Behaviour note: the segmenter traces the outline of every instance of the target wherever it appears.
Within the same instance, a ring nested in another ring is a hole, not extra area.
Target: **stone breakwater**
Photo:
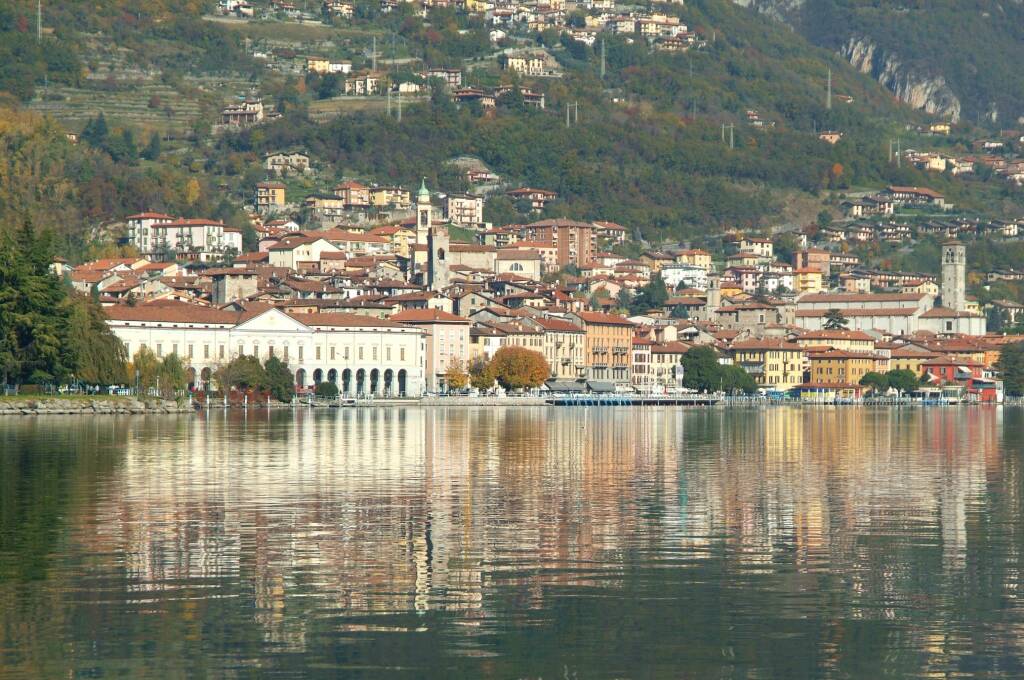
[[[70,399],[39,397],[26,397],[13,399],[0,399],[0,416],[13,415],[72,415],[159,414],[186,413],[192,412],[187,403],[179,404],[175,401],[122,399],[100,398],[82,398]]]

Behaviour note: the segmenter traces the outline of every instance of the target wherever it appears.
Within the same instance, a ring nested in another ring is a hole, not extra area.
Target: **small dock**
[[[718,403],[720,399],[717,395],[707,394],[655,395],[619,394],[596,394],[570,394],[551,397],[545,400],[546,404],[556,406],[712,406]]]

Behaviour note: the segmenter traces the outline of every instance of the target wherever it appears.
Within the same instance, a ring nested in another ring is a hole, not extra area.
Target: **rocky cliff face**
[[[788,22],[801,10],[805,3],[805,0],[732,0],[735,4],[746,7],[750,7],[761,13],[781,21]]]
[[[896,53],[881,49],[868,37],[850,37],[840,46],[829,40],[821,42],[821,36],[807,35],[811,41],[836,50],[857,69],[875,79],[908,105],[957,123],[961,115],[961,102],[943,76],[909,64]],[[799,30],[804,26],[805,13],[814,9],[803,0],[732,0],[736,4],[751,8],[765,15],[784,22]]]
[[[941,75],[931,75],[904,64],[898,56],[880,49],[872,42],[864,38],[850,38],[839,51],[857,70],[869,75],[895,94],[900,100],[913,107],[955,122],[959,122],[962,104]]]

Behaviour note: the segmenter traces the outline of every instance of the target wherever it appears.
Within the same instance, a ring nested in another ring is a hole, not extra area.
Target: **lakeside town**
[[[254,389],[285,401],[310,396],[373,400],[456,394],[644,395],[747,394],[769,399],[835,403],[899,397],[937,403],[1000,402],[1024,388],[1009,372],[1004,350],[1024,340],[1024,273],[991,254],[1024,238],[1017,206],[992,191],[1013,192],[1023,181],[1020,130],[984,130],[930,116],[902,126],[917,149],[891,139],[885,171],[859,182],[856,167],[873,161],[854,140],[865,128],[825,126],[868,104],[833,88],[833,69],[823,65],[818,117],[802,128],[759,105],[709,117],[713,149],[750,153],[781,138],[806,146],[764,160],[765,168],[806,166],[807,150],[831,155],[823,177],[755,192],[735,167],[709,203],[750,203],[758,193],[801,204],[792,214],[765,211],[743,220],[679,222],[654,209],[635,220],[608,219],[570,183],[538,183],[500,147],[489,155],[460,148],[417,186],[400,182],[411,170],[368,172],[330,147],[336,140],[309,131],[371,102],[389,125],[412,112],[526,121],[528,129],[563,122],[568,136],[581,125],[577,87],[594,73],[592,97],[632,112],[643,100],[605,82],[607,39],[617,49],[635,45],[660,58],[723,60],[714,24],[688,25],[674,4],[492,2],[354,3],[221,0],[201,23],[244,31],[243,54],[266,70],[233,95],[209,89],[220,102],[192,132],[152,128],[149,145],[140,154],[124,117],[109,126],[103,113],[62,125],[61,144],[105,153],[117,163],[186,172],[180,203],[170,190],[150,201],[131,196],[135,213],[108,205],[92,214],[85,229],[90,257],[55,258],[49,269],[101,308],[105,323],[124,348],[125,390],[160,392],[158,372],[138,368],[166,362],[175,367],[163,388],[204,401]],[[447,31],[427,40],[449,52],[415,51],[399,34],[412,38],[418,28]],[[59,92],[32,103],[39,111],[68,114]],[[483,32],[487,39],[459,56],[456,35]],[[406,18],[388,46],[378,32],[389,16]],[[673,125],[697,127],[698,113],[691,100]],[[245,373],[273,361],[275,381]],[[316,143],[266,148],[267,137]],[[878,183],[880,175],[932,184]],[[712,147],[689,139],[698,160]],[[38,382],[59,382],[57,372],[42,370]],[[700,170],[679,168],[681,177],[700,181]],[[88,68],[96,74],[113,67],[99,60]],[[382,145],[390,128],[371,128]],[[304,127],[293,136],[281,128],[294,123]]]
[[[1006,327],[1015,326],[1023,306],[997,300],[983,309],[967,290],[966,237],[998,228],[999,237],[1016,238],[1016,224],[983,225],[961,220],[936,221],[931,232],[918,225],[913,236],[941,237],[940,275],[868,269],[835,245],[846,240],[888,239],[889,223],[848,225],[763,236],[726,233],[716,255],[705,249],[663,244],[630,257],[620,254],[628,228],[611,222],[552,219],[498,227],[481,223],[481,199],[432,193],[425,183],[414,193],[400,187],[373,187],[349,180],[335,189],[341,226],[302,227],[288,218],[261,218],[267,211],[256,193],[257,249],[243,253],[241,230],[212,221],[147,212],[128,216],[126,242],[139,256],[96,260],[72,267],[58,260],[51,268],[103,305],[108,324],[132,358],[148,350],[159,360],[174,354],[184,365],[188,391],[201,395],[220,391],[224,367],[246,357],[283,362],[300,397],[328,383],[344,398],[417,398],[427,394],[486,393],[538,389],[550,394],[679,394],[704,390],[756,393],[772,398],[836,403],[897,394],[943,403],[1004,401],[1004,388],[999,366],[1001,351],[1024,337],[987,329],[994,308],[1005,314]],[[502,381],[486,369],[505,348],[535,357],[542,371]],[[918,188],[889,187],[870,200],[889,208],[942,198]],[[345,217],[377,206],[407,213],[409,218],[379,226]],[[733,367],[728,377],[687,376],[686,363],[709,352],[718,367]],[[526,187],[515,192],[529,201],[544,201],[551,192]],[[776,245],[796,242],[789,257],[780,261]],[[303,154],[290,154],[288,163],[309,162]],[[467,243],[452,240],[452,232],[473,236]],[[280,164],[282,155],[267,157],[268,169]],[[992,271],[988,278],[1011,277],[1014,272]]]

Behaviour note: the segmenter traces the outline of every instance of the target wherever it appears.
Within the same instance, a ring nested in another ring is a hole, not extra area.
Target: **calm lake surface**
[[[0,418],[0,678],[156,677],[733,678],[1024,677],[1024,411],[1014,408],[685,410],[648,408],[422,408],[157,416]]]

